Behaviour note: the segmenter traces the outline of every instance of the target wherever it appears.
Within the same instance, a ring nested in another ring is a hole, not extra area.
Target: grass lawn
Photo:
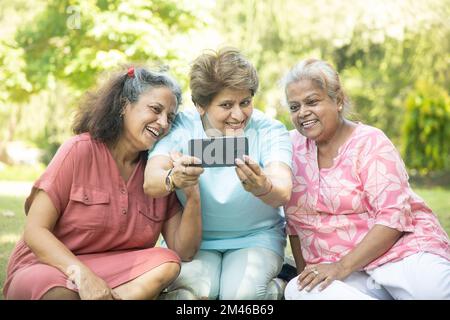
[[[34,165],[33,166],[27,165],[16,165],[12,166],[10,165],[6,165],[0,166],[0,181],[35,181],[41,175],[45,168],[43,164]]]
[[[3,286],[6,274],[6,269],[9,256],[15,245],[15,244],[19,239],[23,231],[25,216],[23,213],[23,205],[25,197],[21,197],[0,195],[0,299],[3,299]],[[15,216],[9,216],[7,212],[13,212]]]
[[[15,244],[22,235],[25,218],[23,211],[23,204],[26,196],[13,196],[0,194],[0,291],[0,300],[4,298],[2,293],[5,277],[8,258]],[[413,189],[427,202],[439,217],[440,222],[448,234],[450,234],[450,189],[437,187],[427,188],[419,188],[417,187]],[[290,254],[289,244],[285,253]]]
[[[450,188],[435,187],[426,189],[418,188],[414,188],[414,191],[426,201],[426,202],[438,216],[441,224],[448,234],[450,234]]]

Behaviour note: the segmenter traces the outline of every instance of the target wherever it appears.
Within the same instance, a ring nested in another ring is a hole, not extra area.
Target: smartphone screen
[[[214,137],[202,139],[191,139],[189,142],[189,155],[199,158],[202,163],[196,166],[207,167],[218,167],[235,166],[235,159],[240,158],[242,161],[244,155],[248,155],[248,137],[223,136],[225,137]]]

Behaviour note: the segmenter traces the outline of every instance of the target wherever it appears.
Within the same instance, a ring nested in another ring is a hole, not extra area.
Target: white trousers
[[[281,298],[283,294],[284,286],[277,291],[278,282],[273,280],[281,270],[283,259],[274,252],[268,249],[255,247],[251,248],[221,251],[211,250],[200,250],[191,262],[186,262],[182,263],[181,271],[179,276],[168,288],[167,299],[205,299],[238,300],[261,299],[274,299]],[[177,291],[181,293],[177,295]]]
[[[285,296],[286,300],[354,300],[391,299],[400,300],[423,299],[450,300],[450,261],[436,255],[429,253],[421,252],[410,256],[399,261],[385,264],[379,267],[369,271],[354,272],[344,280],[340,281],[334,281],[325,289],[320,293],[317,285],[310,293],[305,290],[299,291],[297,284],[297,277],[291,280],[288,284],[285,290]]]

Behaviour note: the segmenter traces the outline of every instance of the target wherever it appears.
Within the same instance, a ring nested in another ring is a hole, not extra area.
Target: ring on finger
[[[183,166],[183,174],[186,175],[187,166]]]
[[[240,182],[244,185],[246,185],[248,181],[245,179]]]
[[[313,269],[312,272],[315,276],[319,275],[319,272],[315,269]]]

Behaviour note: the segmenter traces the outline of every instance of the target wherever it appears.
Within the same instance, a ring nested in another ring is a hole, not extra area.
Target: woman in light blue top
[[[274,279],[280,271],[283,262],[285,242],[284,219],[281,207],[289,200],[292,188],[291,173],[291,159],[292,149],[288,131],[280,122],[271,119],[253,108],[252,99],[258,88],[258,80],[255,68],[237,50],[228,48],[215,52],[208,52],[201,55],[194,61],[190,74],[190,83],[192,98],[196,108],[178,114],[169,135],[162,139],[149,154],[145,175],[144,191],[152,197],[164,196],[174,189],[183,205],[186,201],[182,189],[196,184],[200,186],[203,232],[200,250],[192,260],[183,264],[180,276],[168,289],[168,297],[178,298],[223,299],[273,299],[281,296],[271,293],[277,284]],[[205,168],[189,166],[200,159],[187,156],[189,139],[202,139],[214,136],[246,136],[249,143],[249,154],[235,161],[236,167],[221,167]]]

